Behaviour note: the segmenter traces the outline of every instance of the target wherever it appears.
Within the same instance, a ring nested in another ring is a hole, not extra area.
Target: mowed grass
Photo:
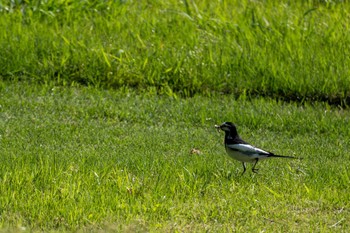
[[[339,1],[167,1],[1,1],[0,6],[0,166],[0,230],[16,232],[86,232],[286,232],[347,232],[350,226],[349,212],[349,113],[349,45],[350,5]],[[242,137],[253,144],[276,153],[305,158],[301,160],[275,159],[258,163],[259,174],[252,174],[250,167],[243,177],[241,163],[227,158],[223,145],[223,134],[216,131],[213,126],[224,121],[235,121]],[[200,150],[199,154],[191,154],[193,148]],[[299,101],[287,103],[281,99]]]
[[[350,46],[349,19],[350,5],[342,1],[252,1],[248,0],[216,1],[209,0],[199,1],[179,0],[156,1],[2,1],[0,5],[0,52],[0,76],[5,80],[29,80],[39,83],[48,83],[53,82],[63,85],[80,84],[113,89],[126,86],[166,94],[176,93],[181,96],[192,96],[196,94],[209,95],[213,93],[226,93],[238,96],[242,93],[301,101],[314,100],[321,100],[345,106],[349,104],[350,76]]]
[[[107,91],[90,88],[68,88],[52,86],[39,86],[25,83],[13,84],[1,83],[0,100],[0,226],[3,231],[63,231],[186,232],[283,232],[345,232],[350,228],[349,149],[349,111],[330,107],[326,104],[302,105],[265,99],[255,99],[249,102],[243,98],[235,99],[231,96],[196,97],[183,99],[147,94],[138,94],[131,90]],[[242,164],[227,157],[223,145],[223,134],[216,131],[213,126],[224,121],[235,121],[242,137],[253,144],[280,154],[304,157],[303,161],[279,159],[264,161],[258,164],[259,174],[254,174],[249,170],[241,177]],[[192,148],[198,149],[202,154],[190,154]]]

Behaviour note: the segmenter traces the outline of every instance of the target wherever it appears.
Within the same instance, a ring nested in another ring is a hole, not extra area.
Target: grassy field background
[[[192,96],[197,93],[208,96],[214,92],[239,94],[246,93],[255,95],[302,101],[307,100],[322,100],[337,104],[349,103],[350,50],[349,15],[350,6],[340,1],[199,1],[190,0],[178,1],[172,0],[158,1],[25,1],[0,1],[0,26],[3,30],[0,34],[0,76],[7,80],[29,80],[40,83],[55,82],[61,84],[78,84],[115,88],[127,86],[164,94],[176,94],[184,96]]]
[[[341,1],[69,1],[19,1],[0,1],[0,232],[233,232],[347,232],[350,226],[349,191],[350,142],[349,115],[349,5]],[[223,145],[223,134],[216,131],[214,125],[224,121],[235,121],[242,138],[260,147],[281,154],[303,157],[303,160],[269,160],[258,164],[259,174],[252,174],[249,168],[243,177],[241,164],[226,157]],[[199,149],[200,154],[190,154],[193,148]]]

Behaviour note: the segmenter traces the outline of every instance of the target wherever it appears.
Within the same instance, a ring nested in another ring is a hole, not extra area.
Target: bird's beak
[[[218,132],[220,132],[221,126],[219,125],[215,125],[215,129],[216,128]]]

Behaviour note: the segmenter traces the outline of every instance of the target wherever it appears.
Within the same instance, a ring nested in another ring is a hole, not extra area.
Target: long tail
[[[290,156],[279,155],[271,154],[267,157],[274,157],[283,158],[298,159],[300,160],[304,158],[302,158]]]

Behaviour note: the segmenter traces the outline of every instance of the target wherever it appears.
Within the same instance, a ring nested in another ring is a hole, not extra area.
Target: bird
[[[216,130],[221,130],[225,132],[225,138],[224,142],[226,151],[228,155],[232,158],[242,162],[243,166],[243,171],[241,175],[245,174],[246,168],[245,163],[249,162],[254,164],[252,168],[252,173],[257,173],[258,169],[255,168],[259,160],[271,158],[280,158],[301,159],[296,157],[290,156],[278,155],[268,151],[261,149],[249,144],[240,137],[238,133],[235,125],[231,122],[225,122],[220,125],[215,125]]]

